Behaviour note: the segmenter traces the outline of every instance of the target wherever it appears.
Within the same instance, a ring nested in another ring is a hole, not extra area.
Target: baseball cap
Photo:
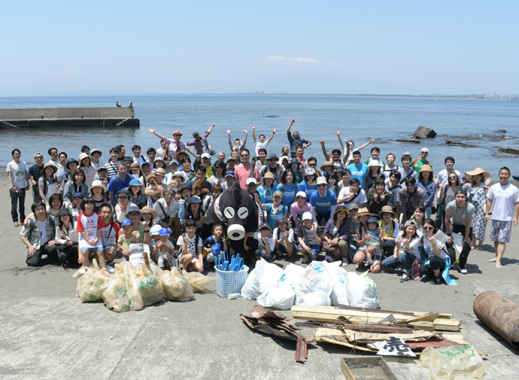
[[[130,180],[129,185],[130,186],[142,186],[141,182],[137,179],[134,178]]]
[[[317,178],[316,183],[317,186],[322,185],[327,185],[327,182],[326,177],[322,176],[321,176]]]
[[[164,236],[169,236],[170,234],[169,229],[164,227],[162,228],[161,228],[159,232],[159,236],[163,237]]]
[[[130,204],[132,205],[129,205],[127,210],[126,215],[127,216],[132,213],[135,212],[139,212],[140,214],[140,210],[139,207],[134,204]]]
[[[160,235],[160,232],[163,227],[161,225],[155,224],[157,225],[153,225],[150,229],[150,234],[153,236]]]
[[[422,147],[421,150],[421,152],[429,153],[429,149],[426,147]]]
[[[302,191],[298,191],[296,194],[296,198],[299,197],[307,198],[306,192]]]
[[[72,198],[83,198],[83,193],[79,192],[76,192],[72,194]]]
[[[258,184],[257,183],[256,179],[251,177],[252,178],[248,178],[246,181],[246,185],[254,184]]]
[[[86,153],[81,153],[79,156],[79,161],[81,161],[86,158],[90,158],[88,154]]]
[[[207,158],[205,159],[210,159],[211,157],[209,153],[203,153],[201,156],[202,159]]]
[[[304,174],[304,176],[315,175],[315,170],[312,168],[306,168]]]
[[[130,221],[132,220],[126,219],[121,223],[122,228],[123,227],[131,226],[132,222]]]
[[[226,171],[225,176],[226,177],[232,177],[234,178],[235,176],[234,171]]]
[[[267,224],[266,223],[262,224],[259,228],[259,231],[266,229],[271,230],[271,227]]]

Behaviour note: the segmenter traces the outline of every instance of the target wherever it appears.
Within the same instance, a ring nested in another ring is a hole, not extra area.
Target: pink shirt
[[[234,170],[236,179],[240,184],[241,189],[246,189],[246,182],[247,180],[250,176],[251,164],[249,163],[247,167],[247,168],[242,164],[240,163],[239,165],[235,166]],[[254,177],[259,180],[259,169],[256,167],[254,167]]]
[[[290,209],[290,215],[293,220],[297,220],[299,215],[300,215],[304,212],[308,211],[312,211],[312,207],[310,203],[309,202],[305,202],[303,206],[301,207],[300,208],[296,201],[294,201],[291,206]]]

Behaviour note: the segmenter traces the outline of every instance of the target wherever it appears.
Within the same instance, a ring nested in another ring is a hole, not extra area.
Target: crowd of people
[[[383,155],[372,139],[357,147],[337,131],[338,146],[330,151],[321,140],[322,160],[304,153],[312,144],[295,131],[291,120],[286,131],[288,143],[279,154],[268,149],[278,130],[273,129],[270,135],[258,134],[252,126],[252,150],[247,148],[248,131],[244,129],[242,137],[233,139],[228,129],[229,152],[216,152],[208,141],[214,124],[203,134],[195,132],[191,141],[184,141],[182,131],[175,130],[170,138],[150,129],[161,144],[158,148],[150,147],[144,152],[140,145],[133,145],[128,153],[124,145],[114,146],[108,153],[84,145],[79,153],[62,151],[54,147],[48,149],[47,156],[39,152],[34,154],[34,163],[30,167],[23,162],[20,149],[14,149],[7,167],[13,225],[21,228],[20,236],[27,249],[26,265],[35,266],[51,263],[88,268],[94,258],[109,272],[113,271],[113,261],[131,258],[136,246],[145,246],[151,260],[166,269],[176,265],[187,271],[205,272],[212,269],[215,257],[229,251],[225,225],[206,223],[205,217],[220,194],[238,184],[254,201],[258,216],[258,228],[253,237],[257,244],[243,249],[258,258],[308,263],[312,260],[342,261],[372,272],[389,271],[398,273],[403,280],[418,279],[440,283],[450,283],[449,270],[454,269],[466,274],[470,250],[481,248],[490,221],[490,237],[495,247],[494,261],[499,268],[513,224],[517,224],[519,209],[519,191],[510,181],[510,168],[500,168],[497,182],[491,185],[489,172],[479,168],[462,173],[456,169],[454,156],[444,157],[444,168],[434,168],[428,158],[429,148],[422,148],[417,158],[407,151],[399,156],[391,152]],[[25,214],[25,197],[27,191],[32,192],[31,214]]]

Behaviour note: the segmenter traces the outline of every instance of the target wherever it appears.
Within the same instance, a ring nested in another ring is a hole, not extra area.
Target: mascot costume
[[[229,255],[240,253],[244,259],[244,263],[251,269],[254,268],[256,260],[255,253],[258,243],[253,235],[258,229],[258,209],[255,201],[252,195],[246,190],[241,189],[237,181],[232,186],[227,189],[217,197],[208,211],[204,222],[210,225],[219,224],[223,225],[227,240],[228,252]]]

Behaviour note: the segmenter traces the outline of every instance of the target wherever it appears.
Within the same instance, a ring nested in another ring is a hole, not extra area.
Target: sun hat
[[[180,177],[184,183],[185,182],[187,181],[187,176],[185,172],[181,171],[175,171],[172,176],[173,177]]]
[[[177,130],[173,131],[172,135],[174,136],[177,135],[181,135],[181,136],[183,135],[181,131],[180,133],[180,130],[176,129]]]
[[[321,176],[317,178],[316,183],[317,186],[322,185],[327,185],[327,182],[326,177],[322,176]]]
[[[475,169],[465,172],[466,175],[471,176],[484,175],[485,177],[489,177],[490,175],[491,174],[487,171],[481,168],[475,168]]]
[[[253,184],[257,185],[257,182],[255,178],[251,177],[246,180],[246,184],[247,186],[251,184]]]
[[[379,160],[371,159],[370,160],[368,164],[368,167],[382,167],[382,165]]]
[[[206,152],[207,153],[203,153],[201,156],[202,159],[211,159],[211,155],[210,154]]]
[[[348,210],[345,206],[339,205],[341,206],[337,206],[334,212],[334,216],[341,212],[346,212],[344,213],[348,214]]]
[[[302,191],[298,191],[296,194],[296,197],[295,198],[301,197],[306,198],[307,198],[306,192]]]
[[[169,229],[164,227],[162,228],[161,228],[159,232],[159,236],[163,237],[171,235],[170,234]]]
[[[282,197],[283,193],[280,191],[278,190],[273,193],[273,197]]]
[[[422,147],[421,150],[421,152],[425,153],[429,153],[429,149],[426,147]]]
[[[386,206],[383,206],[380,212],[380,214],[381,216],[386,213],[388,213],[394,216],[394,212],[392,206],[388,205],[384,205]]]
[[[302,218],[303,222],[305,220],[313,220],[313,216],[311,212],[307,211],[303,213]]]
[[[327,167],[333,167],[333,162],[331,161],[326,161],[321,165],[321,169],[323,170]]]
[[[431,172],[431,173],[433,172],[432,167],[428,164],[426,164],[421,167],[420,172]]]
[[[128,215],[134,212],[138,212],[140,215],[140,210],[138,206],[134,204],[130,204],[128,207],[126,214],[126,217],[128,217]]]
[[[86,153],[81,153],[79,156],[79,160],[80,162],[87,158],[89,159],[91,157]]]
[[[122,228],[123,227],[131,226],[132,223],[131,220],[127,219],[124,219],[121,224]]]
[[[157,216],[157,214],[154,209],[148,206],[144,206],[141,210],[141,214],[151,214],[154,220]]]
[[[362,207],[358,209],[358,215],[360,216],[367,215],[365,216],[370,216],[372,215],[369,211],[367,207]]]
[[[95,153],[99,153],[101,157],[102,154],[102,151],[101,150],[97,148],[93,148],[90,153],[90,155],[93,155]]]
[[[44,170],[49,167],[50,167],[54,169],[54,173],[56,173],[56,172],[58,168],[57,168],[56,164],[52,163],[54,162],[48,161],[50,162],[45,163],[44,168]]]
[[[272,179],[273,181],[274,177],[274,176],[272,172],[266,172],[263,177],[263,179]]]
[[[150,229],[150,235],[155,236],[160,234],[160,231],[163,227],[161,225],[157,224],[155,225],[153,225]]]

